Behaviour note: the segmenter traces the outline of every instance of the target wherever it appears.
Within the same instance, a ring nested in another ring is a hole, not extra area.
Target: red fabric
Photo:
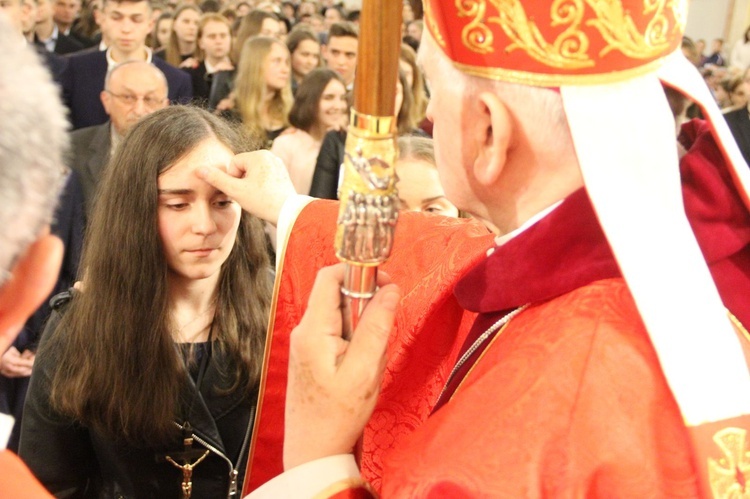
[[[495,322],[513,309],[529,303],[545,301],[596,281],[621,275],[610,248],[598,223],[588,197],[584,189],[580,189],[569,197],[549,215],[508,242],[472,269],[456,286],[455,293],[462,307],[480,313],[461,349],[461,355]],[[446,388],[444,395],[436,405],[435,410],[439,409],[453,392],[488,344],[484,343],[459,369]]]
[[[384,471],[382,497],[693,497],[697,494],[689,438],[680,413],[660,369],[658,360],[625,284],[620,278],[597,282],[528,309],[513,319],[473,368],[448,404],[438,411],[399,448],[391,453]]]
[[[566,77],[601,76],[606,81],[616,78],[612,73],[640,68],[671,53],[680,46],[684,23],[675,7],[645,9],[643,0],[622,0],[622,7],[615,2],[583,2],[518,1],[514,2],[480,2],[449,2],[439,0],[426,0],[424,4],[425,24],[446,55],[465,71],[515,82],[546,81],[533,78],[540,75],[559,82]]]
[[[334,494],[330,496],[330,499],[369,499],[374,497],[374,496],[369,488],[365,486],[360,486],[353,488],[349,488]]]
[[[47,492],[41,484],[17,456],[8,450],[0,452],[0,499],[51,499],[53,496]]]
[[[452,293],[456,280],[481,259],[492,244],[492,236],[476,222],[401,212],[396,230],[393,253],[421,255],[417,260],[393,258],[382,267],[401,288],[404,294],[388,350],[388,363],[378,404],[363,436],[361,444],[362,458],[360,464],[364,476],[376,490],[379,486],[384,454],[396,445],[427,418],[444,384],[457,352],[476,315],[461,309]],[[271,334],[267,341],[266,364],[246,480],[243,495],[248,493],[283,471],[282,456],[285,389],[287,380],[288,336],[302,318],[318,268],[336,263],[333,240],[338,203],[317,201],[303,210],[296,222],[287,247],[279,279]]]

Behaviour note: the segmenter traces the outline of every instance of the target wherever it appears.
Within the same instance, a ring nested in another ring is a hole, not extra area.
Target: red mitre
[[[682,0],[618,0],[605,2],[589,0],[522,1],[474,0],[424,0],[425,24],[442,50],[463,73],[522,84],[552,87],[564,85],[597,84],[623,80],[654,70],[660,59],[673,52],[680,46],[686,22],[686,2]]]

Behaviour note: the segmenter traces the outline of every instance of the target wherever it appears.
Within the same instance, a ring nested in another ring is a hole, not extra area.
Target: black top
[[[136,446],[123,442],[89,428],[65,415],[57,412],[50,405],[50,381],[56,366],[63,361],[48,349],[47,354],[37,356],[26,403],[19,454],[42,484],[57,497],[181,498],[182,472],[165,459],[165,455],[176,456],[185,449],[183,438],[177,438],[166,445]],[[237,471],[237,489],[241,490],[247,459],[248,442],[252,429],[257,392],[247,393],[240,389],[229,390],[234,383],[234,361],[219,349],[212,349],[210,344],[195,343],[193,348],[198,358],[203,359],[210,353],[210,362],[197,362],[190,368],[191,376],[186,378],[180,395],[180,409],[174,420],[179,426],[188,421],[195,438],[191,448],[211,451],[195,469],[193,475],[193,499],[229,497],[233,468]],[[64,330],[57,331],[58,313],[53,315],[42,342],[52,334],[66,334]],[[201,383],[197,381],[202,364],[206,369]]]
[[[344,160],[344,151],[347,134],[347,131],[330,131],[325,135],[317,158],[309,195],[313,197],[325,199],[338,199],[338,185],[340,168]]]

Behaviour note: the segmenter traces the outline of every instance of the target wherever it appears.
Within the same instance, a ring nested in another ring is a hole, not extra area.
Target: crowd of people
[[[11,296],[18,257],[54,239],[49,258],[60,268],[13,317],[22,333],[0,345],[0,411],[14,417],[0,422],[9,435],[8,444],[48,491],[60,497],[231,497],[242,493],[254,435],[273,429],[259,413],[281,392],[285,441],[255,454],[284,457],[279,476],[255,492],[263,498],[331,490],[375,488],[387,495],[627,495],[700,494],[706,487],[691,434],[694,423],[750,414],[720,403],[721,389],[710,395],[718,410],[695,410],[694,400],[710,392],[686,389],[665,342],[663,315],[673,317],[686,305],[697,317],[674,319],[681,331],[699,338],[702,330],[733,331],[721,302],[740,329],[750,321],[745,297],[750,225],[733,144],[726,148],[701,91],[715,101],[747,162],[750,158],[750,28],[728,55],[720,38],[710,44],[681,37],[653,47],[652,60],[600,71],[611,50],[575,55],[592,58],[591,73],[574,73],[558,61],[538,75],[544,46],[528,62],[509,30],[490,38],[480,66],[444,40],[463,36],[455,24],[430,15],[465,17],[464,7],[404,0],[394,110],[399,154],[394,164],[402,213],[390,268],[350,343],[341,339],[340,266],[318,270],[334,260],[313,249],[331,244],[337,213],[331,208],[341,185],[360,38],[357,2],[278,0],[6,0],[0,5],[11,26],[0,37],[6,64],[28,58],[30,86],[39,80],[51,118],[36,142],[50,136],[48,163],[38,177],[58,204],[44,203],[24,238],[0,264],[0,296]],[[647,73],[656,59],[669,68],[679,47],[706,82],[699,90],[665,72]],[[34,130],[27,115],[1,132],[27,149],[46,145],[19,141],[12,132]],[[282,390],[263,399],[272,382],[268,362],[285,363]],[[636,131],[630,117],[660,105],[660,119]],[[676,217],[658,191],[681,190],[685,201]],[[632,105],[617,101],[602,74],[611,71]],[[621,194],[644,187],[637,206],[626,217]],[[619,147],[630,129],[652,156]],[[648,264],[636,240],[642,234],[656,239]],[[653,84],[632,90],[627,75],[635,68]],[[669,185],[664,174],[679,159],[683,184]],[[282,355],[265,343],[279,336],[292,346]],[[582,98],[576,84],[590,75],[597,86]],[[588,12],[587,36],[595,38],[599,14]],[[741,462],[732,478],[743,487],[750,473]],[[618,107],[611,120],[591,117],[609,105]],[[659,310],[650,304],[663,294],[676,297]],[[0,219],[13,228],[14,212],[0,210]],[[725,206],[706,208],[705,199],[725,199]],[[520,0],[518,8],[532,10],[540,3]],[[726,350],[707,348],[712,363]],[[39,77],[32,52],[47,70]],[[704,353],[698,339],[686,350]],[[481,439],[497,454],[487,458]]]
[[[723,39],[719,38],[713,40],[707,53],[706,42],[701,39],[694,41],[687,37],[683,38],[682,46],[683,52],[690,61],[698,67],[717,104],[722,111],[746,161],[750,162],[750,118],[748,118],[748,107],[750,95],[750,26],[731,48],[727,50]],[[686,118],[703,117],[701,110],[687,102],[684,108]]]

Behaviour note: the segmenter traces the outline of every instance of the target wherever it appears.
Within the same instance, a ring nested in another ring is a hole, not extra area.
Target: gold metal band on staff
[[[366,138],[392,138],[395,134],[397,119],[393,116],[376,116],[360,113],[352,108],[350,118],[350,133]]]

